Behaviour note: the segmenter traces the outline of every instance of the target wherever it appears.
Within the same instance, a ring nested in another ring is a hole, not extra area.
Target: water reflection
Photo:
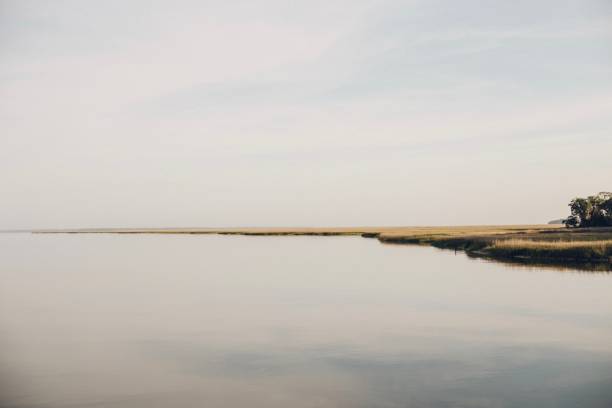
[[[542,269],[554,270],[560,272],[571,272],[604,273],[612,273],[612,263],[596,262],[591,263],[566,261],[544,260],[535,261],[516,258],[499,258],[493,259],[467,253],[467,256],[478,259],[483,259],[490,262],[498,262],[506,265],[525,268],[533,270]]]
[[[179,344],[149,344],[150,350],[155,356],[170,359],[188,373],[206,378],[229,378],[252,382],[282,381],[291,378],[293,382],[288,390],[296,394],[292,398],[307,400],[312,396],[300,391],[305,386],[322,386],[315,381],[317,377],[326,378],[327,387],[337,387],[337,392],[348,391],[351,395],[343,395],[352,406],[405,406],[409,405],[442,407],[449,406],[533,406],[544,407],[607,406],[612,399],[612,391],[609,386],[612,379],[609,355],[575,351],[568,354],[566,350],[547,347],[524,346],[520,347],[509,345],[491,347],[484,344],[462,344],[432,355],[417,353],[370,353],[352,349],[349,344],[323,348],[289,350],[280,349],[252,351],[247,344],[243,350],[211,350]],[[347,378],[354,382],[350,389],[343,389]],[[328,382],[335,378],[344,379],[336,384]]]
[[[545,269],[509,267],[425,247],[384,246],[362,238],[328,237],[257,238],[198,236],[34,236],[2,236],[3,255],[0,270],[0,365],[3,407],[196,407],[577,407],[610,407],[612,400],[612,277],[607,274],[567,274]]]

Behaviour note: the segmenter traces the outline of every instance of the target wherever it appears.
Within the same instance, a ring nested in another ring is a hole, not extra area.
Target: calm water
[[[347,237],[267,237],[151,235],[54,235],[0,234],[0,404],[4,407],[266,407],[612,407],[612,275],[509,266],[470,259],[461,254],[424,247],[380,245],[376,240]]]

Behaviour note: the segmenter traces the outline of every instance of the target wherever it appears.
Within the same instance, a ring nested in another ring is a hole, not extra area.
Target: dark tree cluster
[[[576,198],[571,201],[569,205],[572,214],[563,223],[568,227],[597,227],[612,226],[612,192],[601,192],[599,194],[585,198]]]

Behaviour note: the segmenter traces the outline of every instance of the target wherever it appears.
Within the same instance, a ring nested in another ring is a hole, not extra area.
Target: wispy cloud
[[[284,190],[319,196],[334,194],[327,183],[315,183],[305,175],[310,166],[324,166],[329,180],[345,179],[351,171],[362,175],[359,163],[370,171],[359,191],[374,190],[381,196],[396,197],[398,208],[377,219],[376,205],[367,208],[363,220],[346,219],[337,223],[393,223],[413,195],[431,191],[427,185],[439,185],[441,193],[464,156],[473,161],[464,168],[485,177],[480,192],[486,191],[485,183],[511,176],[519,183],[549,176],[553,167],[565,181],[562,194],[572,196],[585,187],[583,174],[592,173],[588,188],[602,189],[612,168],[601,159],[610,146],[612,82],[612,5],[602,0],[489,2],[485,1],[322,1],[294,4],[278,1],[251,1],[107,2],[52,1],[5,1],[0,23],[0,116],[3,126],[1,167],[7,194],[22,197],[11,202],[19,211],[18,221],[4,220],[18,228],[29,217],[41,224],[66,224],[73,213],[86,220],[86,211],[63,213],[61,200],[49,199],[60,215],[36,217],[36,208],[27,204],[55,170],[64,180],[55,187],[66,194],[73,189],[99,197],[91,179],[111,190],[109,205],[121,206],[119,196],[135,189],[147,196],[157,196],[173,180],[181,180],[186,199],[204,203],[208,189],[226,191],[219,198],[228,214],[215,207],[209,212],[235,226],[244,205],[239,193],[245,178],[261,183],[275,171],[284,177],[274,177],[276,190],[265,190],[270,201],[281,199]],[[579,173],[560,167],[559,155],[582,155],[581,142],[592,154]],[[196,212],[177,217],[176,224],[207,224],[208,218]],[[261,210],[259,224],[279,224],[275,213]],[[407,176],[401,171],[426,177],[399,191]],[[536,221],[524,213],[498,222]],[[549,189],[528,189],[524,195],[550,194],[554,182]],[[84,224],[121,224],[103,217]],[[212,171],[211,163],[227,165],[226,173]],[[331,220],[338,208],[319,208]],[[546,217],[550,210],[544,203],[535,217]],[[287,208],[286,219],[304,212]],[[165,210],[148,201],[152,214]],[[307,218],[289,223],[323,223]],[[133,177],[121,177],[117,172],[133,172]],[[337,197],[338,206],[350,205]],[[507,164],[496,166],[492,158]]]

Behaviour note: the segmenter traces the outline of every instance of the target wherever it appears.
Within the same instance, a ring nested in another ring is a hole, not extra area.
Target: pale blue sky
[[[456,1],[452,0],[392,1],[48,1],[0,1],[0,186],[2,190],[1,228],[108,226],[386,225],[539,223],[563,216],[570,198],[612,188],[612,2],[606,0]]]

